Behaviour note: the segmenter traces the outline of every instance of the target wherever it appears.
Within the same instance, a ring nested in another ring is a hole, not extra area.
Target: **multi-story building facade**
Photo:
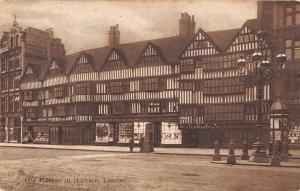
[[[263,25],[266,31],[269,33],[272,40],[272,46],[273,56],[281,52],[285,52],[288,57],[285,70],[277,75],[281,76],[273,79],[273,88],[271,88],[272,101],[278,98],[287,105],[289,122],[289,138],[291,143],[300,143],[300,78],[300,3],[296,1],[275,1],[273,2],[264,2],[259,4],[258,9],[258,17],[263,21]]]
[[[179,35],[165,38],[124,44],[120,44],[120,32],[117,26],[111,26],[108,35],[108,46],[87,50],[65,56],[60,40],[52,40],[55,45],[51,50],[56,53],[37,63],[24,62],[19,97],[22,112],[14,114],[23,117],[23,138],[31,137],[36,143],[65,144],[125,144],[133,136],[136,142],[144,134],[146,126],[151,125],[154,130],[155,146],[180,145],[191,147],[210,146],[218,139],[223,146],[232,139],[239,145],[244,140],[255,141],[257,131],[256,126],[258,113],[255,85],[247,83],[240,78],[236,60],[243,56],[247,61],[247,69],[255,68],[255,64],[251,56],[259,47],[257,32],[265,29],[268,35],[263,42],[262,51],[266,59],[270,61],[275,75],[272,80],[264,84],[263,107],[262,117],[264,125],[264,136],[267,141],[269,133],[269,111],[273,102],[279,99],[288,106],[290,129],[290,139],[293,144],[299,142],[300,133],[299,108],[300,92],[299,39],[300,5],[296,2],[269,2],[263,1],[258,3],[258,18],[248,20],[239,28],[220,31],[206,32],[200,28],[195,34],[195,20],[186,13],[182,13],[179,23]],[[284,51],[289,57],[284,71],[279,71],[275,59],[277,54]],[[6,44],[8,32],[4,34],[2,44]],[[12,102],[3,99],[4,105]]]
[[[23,120],[22,116],[22,105],[20,91],[20,80],[27,65],[31,65],[36,70],[46,61],[54,57],[64,57],[65,55],[64,47],[58,39],[53,38],[53,33],[51,29],[44,31],[30,27],[26,29],[22,29],[15,20],[12,27],[9,32],[4,32],[1,40],[0,53],[1,69],[0,79],[1,83],[0,106],[0,115],[1,121],[0,125],[1,133],[1,139],[7,142],[14,141],[20,141],[21,137],[21,125]]]
[[[246,139],[254,142],[256,135],[255,123],[257,119],[257,114],[255,110],[256,95],[256,87],[246,84],[240,77],[237,65],[237,61],[241,56],[245,57],[248,62],[247,68],[253,68],[255,64],[251,59],[251,55],[258,47],[258,39],[256,35],[258,31],[258,21],[256,20],[248,20],[241,28],[223,31],[207,32],[207,33],[200,29],[181,57],[180,72],[180,94],[179,98],[180,108],[180,124],[183,131],[183,140],[186,145],[202,145],[206,146],[211,145],[217,140],[227,143],[232,139],[239,143]],[[263,120],[267,120],[270,96],[270,85],[266,84],[264,90]],[[270,60],[270,48],[265,44],[265,54]]]

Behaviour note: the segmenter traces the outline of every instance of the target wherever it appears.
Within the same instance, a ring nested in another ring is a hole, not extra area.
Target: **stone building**
[[[22,102],[20,92],[20,80],[25,68],[29,65],[35,66],[33,68],[38,68],[46,61],[56,57],[61,58],[65,56],[64,46],[59,39],[53,37],[53,32],[51,29],[44,31],[30,27],[25,29],[19,26],[15,18],[13,25],[9,32],[4,32],[1,39],[0,50],[0,59],[1,63],[0,68],[1,73],[0,76],[1,89],[0,98],[0,123],[1,141],[5,140],[7,142],[19,142],[21,138],[22,111]]]

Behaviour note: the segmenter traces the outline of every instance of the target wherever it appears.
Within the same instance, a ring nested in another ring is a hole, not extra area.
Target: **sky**
[[[122,1],[115,0],[111,1],[105,0],[59,0],[0,0],[0,32],[11,29],[14,15],[16,15],[17,21],[23,28],[32,27],[38,28],[44,30],[49,28],[53,28],[55,37],[61,38],[66,48],[67,54],[91,48],[106,46],[108,43],[108,31],[110,26],[118,24],[121,35],[121,43],[131,42],[174,36],[178,34],[178,22],[181,12],[185,12],[195,16],[196,26],[196,30],[200,27],[205,31],[213,31],[234,28],[239,28],[248,19],[256,18],[256,0],[250,0],[168,0],[164,1],[154,0],[128,0]]]

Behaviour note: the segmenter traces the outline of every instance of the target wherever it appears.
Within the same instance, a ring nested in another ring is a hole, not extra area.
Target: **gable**
[[[228,53],[235,52],[249,51],[257,49],[258,45],[258,39],[255,32],[250,29],[249,27],[245,26],[240,30],[240,31],[233,41],[229,48],[227,50]],[[265,46],[267,47],[266,43]]]
[[[86,55],[83,54],[82,53],[76,63],[77,64],[88,64],[89,62],[89,60]]]
[[[126,65],[121,54],[121,51],[115,50],[117,49],[112,49],[104,65],[103,66],[103,70],[107,71],[108,70],[113,70],[126,68]]]
[[[59,67],[55,60],[54,60],[50,66],[49,70],[54,70],[59,68]]]
[[[152,46],[154,45],[149,44],[147,48],[145,50],[143,56],[157,56],[158,54],[154,47]]]
[[[149,43],[144,49],[142,52],[140,57],[138,61],[139,64],[147,66],[148,65],[159,65],[164,63],[164,59],[161,54],[159,48],[151,43]]]
[[[33,73],[33,71],[31,67],[29,65],[26,72],[26,75],[32,75]]]
[[[47,77],[49,78],[58,76],[63,75],[64,71],[64,67],[61,63],[60,65],[59,62],[55,60],[52,60],[50,65],[47,71],[46,72],[46,79]]]
[[[219,53],[219,52],[216,48],[216,47],[213,43],[203,31],[199,30],[197,34],[195,36],[193,40],[186,49],[182,56],[183,57],[185,58],[190,57],[207,56],[211,55],[215,55]]]
[[[24,82],[28,82],[37,81],[38,79],[36,76],[34,71],[32,67],[31,66],[27,66],[27,67],[24,72],[20,80]]]
[[[92,61],[89,55],[88,55],[84,53],[82,53],[78,58],[76,61],[75,65],[74,66],[73,70],[71,70],[71,73],[83,73],[92,72],[93,70],[92,66],[90,65],[92,65]]]

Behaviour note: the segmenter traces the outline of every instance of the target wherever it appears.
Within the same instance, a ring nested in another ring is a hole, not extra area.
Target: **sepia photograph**
[[[300,0],[128,0],[0,0],[0,191],[300,191]]]

